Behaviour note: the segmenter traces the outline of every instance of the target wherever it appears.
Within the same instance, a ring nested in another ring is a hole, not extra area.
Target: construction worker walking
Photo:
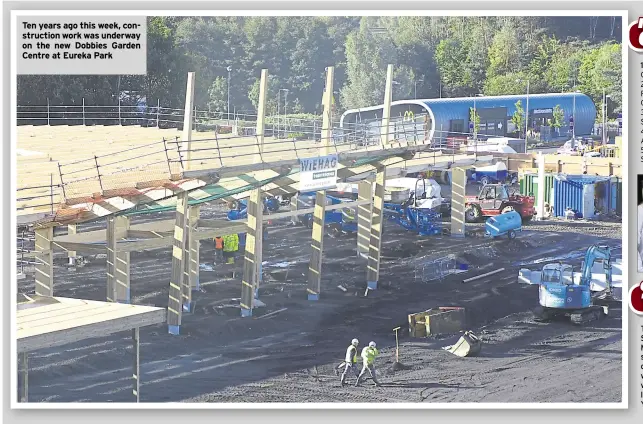
[[[381,386],[377,378],[374,364],[375,358],[379,355],[379,351],[376,348],[376,343],[373,341],[371,341],[368,346],[363,349],[361,354],[363,361],[363,366],[361,371],[355,384],[356,388],[359,384],[366,371],[368,371],[376,386]]]
[[[223,254],[223,249],[224,245],[223,238],[219,236],[218,236],[214,238],[215,244],[215,263],[219,263],[222,262]]]
[[[238,251],[239,245],[239,239],[238,234],[227,235],[223,236],[223,255],[226,260],[226,264],[234,264],[236,252]]]
[[[353,371],[357,377],[359,373],[357,366],[357,357],[358,359],[357,348],[359,344],[358,339],[353,339],[351,343],[347,349],[345,359],[345,367],[343,372],[341,376],[341,384],[343,388],[347,375],[349,371]]]

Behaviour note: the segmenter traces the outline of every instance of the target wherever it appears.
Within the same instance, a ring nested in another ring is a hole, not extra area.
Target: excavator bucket
[[[476,335],[469,331],[467,331],[460,338],[454,345],[446,347],[445,350],[457,356],[462,357],[471,357],[476,356],[481,352],[482,342]]]

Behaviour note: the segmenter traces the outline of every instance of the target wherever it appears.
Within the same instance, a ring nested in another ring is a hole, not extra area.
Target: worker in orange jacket
[[[214,238],[215,246],[215,263],[219,263],[222,262],[223,256],[223,250],[224,244],[222,236],[218,236]]]

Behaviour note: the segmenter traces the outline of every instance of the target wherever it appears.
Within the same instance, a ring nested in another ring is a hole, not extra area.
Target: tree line
[[[229,98],[231,109],[253,113],[257,106],[261,68],[268,68],[267,114],[282,112],[320,115],[326,66],[335,66],[334,97],[337,111],[382,103],[387,63],[395,64],[393,99],[515,94],[525,93],[528,80],[530,93],[579,91],[590,96],[597,105],[600,121],[603,92],[609,96],[608,112],[611,119],[622,110],[622,86],[621,17],[424,17],[148,17],[147,53],[148,75],[96,76],[18,76],[18,105],[80,105],[83,99],[87,105],[116,105],[122,91],[147,97],[148,104],[180,109],[184,107],[187,71],[196,71],[195,103],[198,109],[226,112]]]

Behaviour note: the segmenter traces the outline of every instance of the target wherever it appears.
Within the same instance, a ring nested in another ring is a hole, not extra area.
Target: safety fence
[[[44,105],[17,105],[17,125],[138,125],[146,127],[175,128],[183,125],[185,110],[162,106],[159,99],[156,106],[142,105],[87,105],[83,99],[81,105],[52,105],[48,103]],[[256,121],[256,112],[242,111],[229,113],[209,110],[200,110],[195,108],[193,112],[194,124],[202,125],[210,123],[214,124],[229,125],[235,121]]]

